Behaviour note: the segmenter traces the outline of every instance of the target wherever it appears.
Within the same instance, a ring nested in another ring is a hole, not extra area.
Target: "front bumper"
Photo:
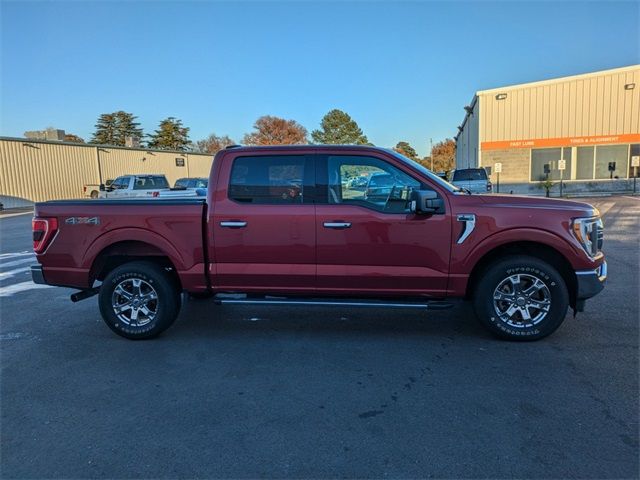
[[[594,296],[603,290],[607,277],[607,263],[603,262],[599,267],[594,270],[576,271],[577,285],[577,292],[576,296],[577,300],[585,300]]]
[[[41,265],[33,265],[29,268],[31,268],[32,279],[35,284],[46,284],[46,283]]]

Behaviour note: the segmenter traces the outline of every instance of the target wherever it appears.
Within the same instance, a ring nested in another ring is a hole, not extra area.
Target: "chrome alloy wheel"
[[[523,328],[538,324],[547,316],[551,306],[551,295],[547,284],[536,276],[529,274],[516,274],[507,277],[498,284],[493,295],[493,303],[495,312],[502,321],[512,327]]]
[[[143,326],[148,324],[154,320],[157,314],[158,306],[158,296],[156,290],[147,282],[141,279],[135,278],[123,280],[119,283],[114,290],[112,296],[112,304],[113,310],[119,320],[127,325],[137,327]]]

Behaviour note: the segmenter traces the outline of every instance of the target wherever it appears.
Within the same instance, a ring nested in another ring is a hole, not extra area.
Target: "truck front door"
[[[313,156],[271,154],[267,155],[241,154],[225,156],[218,172],[218,184],[213,189],[213,213],[209,227],[211,234],[210,240],[214,246],[210,272],[212,286],[218,290],[249,292],[282,291],[312,291],[314,287],[316,266],[315,209],[313,202],[315,173]]]
[[[444,296],[447,288],[451,239],[451,222],[449,214],[418,215],[410,212],[408,199],[412,189],[434,189],[417,178],[398,163],[374,156],[350,155],[326,155],[318,158],[319,197],[316,212],[317,258],[317,289],[328,294],[342,294],[425,295]]]

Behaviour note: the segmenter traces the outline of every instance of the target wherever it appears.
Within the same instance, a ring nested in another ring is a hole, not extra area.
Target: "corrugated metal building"
[[[138,148],[129,148],[15,138],[0,137],[0,200],[6,208],[25,206],[38,201],[71,198],[80,198],[84,197],[83,186],[87,184],[98,184],[125,174],[159,173],[165,175],[171,185],[180,177],[208,177],[213,157],[208,154],[174,151],[162,151]]]
[[[467,113],[457,135],[456,168],[492,167],[492,182],[496,182],[495,163],[501,163],[503,169],[500,175],[501,191],[541,194],[540,183],[547,178],[545,164],[549,169],[548,179],[556,181],[563,177],[567,192],[627,190],[631,187],[634,172],[630,160],[632,156],[640,155],[640,65],[615,69],[482,91],[478,91],[465,109]],[[559,171],[560,160],[565,160],[565,171]],[[609,162],[615,162],[615,171],[609,172]]]

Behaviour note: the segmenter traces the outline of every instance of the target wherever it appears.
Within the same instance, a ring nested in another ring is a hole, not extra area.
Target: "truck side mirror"
[[[410,211],[419,214],[436,213],[441,213],[444,209],[444,202],[435,191],[429,190],[412,190],[410,197]]]
[[[105,184],[101,183],[99,186],[99,190],[101,191],[105,191],[106,187],[105,189]]]

